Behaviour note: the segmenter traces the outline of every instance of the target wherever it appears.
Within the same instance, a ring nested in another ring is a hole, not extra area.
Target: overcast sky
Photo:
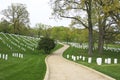
[[[26,4],[28,12],[30,13],[30,20],[31,24],[29,24],[33,27],[34,27],[36,23],[41,23],[53,26],[59,26],[63,25],[64,26],[68,26],[70,24],[70,20],[69,19],[57,20],[57,21],[53,19],[48,19],[51,17],[51,13],[52,9],[51,10],[49,3],[48,5],[49,0],[0,0],[0,11],[7,8],[7,7],[11,5],[11,3],[19,3]],[[0,19],[2,16],[3,15],[0,15]]]

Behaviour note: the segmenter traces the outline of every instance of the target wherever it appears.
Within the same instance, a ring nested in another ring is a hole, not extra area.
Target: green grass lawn
[[[86,59],[85,61],[80,60],[74,61],[77,63],[82,64],[86,66],[90,67],[98,71],[108,75],[118,80],[120,80],[120,53],[118,52],[104,51],[104,54],[100,55],[98,55],[97,49],[96,52],[95,50],[93,55],[95,56],[92,56],[92,63],[88,63]],[[66,59],[68,53],[70,55],[80,56],[81,55],[86,57],[87,59],[89,57],[87,53],[87,50],[80,49],[80,48],[71,47],[65,51],[63,55]],[[103,63],[102,65],[97,65],[96,62],[96,58],[98,57],[102,57],[102,59],[109,58],[113,59],[112,60],[112,64],[107,64]],[[118,60],[118,64],[114,64],[113,61],[114,58],[117,58]],[[70,57],[69,60],[72,60]]]
[[[44,51],[40,51],[36,49],[37,44],[38,40],[39,39],[33,38],[32,38],[21,36],[18,35],[18,36],[10,34],[10,35],[8,34],[0,33],[0,53],[1,55],[6,54],[8,55],[8,60],[3,60],[5,59],[0,58],[0,80],[43,80],[46,72],[46,69],[45,58],[47,55],[42,52]],[[20,53],[24,55],[24,57],[22,58],[14,57],[13,58],[12,53]],[[55,49],[53,51],[63,46],[60,45],[57,45]],[[9,48],[11,47],[12,49]],[[22,49],[24,48],[25,50]]]
[[[44,77],[46,69],[46,66],[44,60],[46,56],[46,55],[41,54],[37,55],[27,54],[26,53],[25,58],[21,59],[15,58],[10,57],[8,61],[0,60],[0,80],[42,80]]]

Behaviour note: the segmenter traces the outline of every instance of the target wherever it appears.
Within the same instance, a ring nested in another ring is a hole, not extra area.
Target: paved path
[[[47,70],[46,75],[44,80],[115,80],[105,75],[103,75],[103,74],[91,69],[79,64],[72,62],[67,60],[62,57],[62,53],[70,46],[64,45],[65,46],[56,51],[52,54],[46,58],[47,68]]]

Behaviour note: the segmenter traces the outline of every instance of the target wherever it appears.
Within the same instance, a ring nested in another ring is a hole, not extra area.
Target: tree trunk
[[[89,27],[89,45],[88,52],[89,56],[92,56],[93,52],[93,33],[92,33],[93,31],[92,27]]]
[[[13,24],[14,30],[14,34],[16,34],[16,26],[14,22]]]
[[[103,52],[104,40],[103,36],[104,38],[104,31],[102,26],[99,26],[99,37],[98,46],[98,50],[99,54],[102,54]]]
[[[88,52],[89,56],[92,56],[93,54],[93,33],[92,22],[91,13],[92,15],[91,8],[92,7],[91,4],[92,0],[89,0],[89,1],[88,5],[85,5],[89,7],[87,8],[88,20],[88,24],[89,36],[89,45]]]
[[[101,54],[103,53],[104,47],[103,49],[104,45],[104,37],[105,31],[106,21],[106,17],[102,18],[105,20],[102,21],[99,16],[99,23],[98,21],[99,31],[99,35],[98,48],[98,53]]]

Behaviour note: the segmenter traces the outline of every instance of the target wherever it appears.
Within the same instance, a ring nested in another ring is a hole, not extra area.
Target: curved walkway
[[[103,74],[92,69],[76,63],[72,62],[67,60],[62,57],[62,53],[70,46],[66,45],[63,45],[65,46],[61,48],[54,52],[52,53],[54,54],[52,54],[46,58],[47,70],[45,77],[45,79],[43,80],[116,80],[112,78]]]

